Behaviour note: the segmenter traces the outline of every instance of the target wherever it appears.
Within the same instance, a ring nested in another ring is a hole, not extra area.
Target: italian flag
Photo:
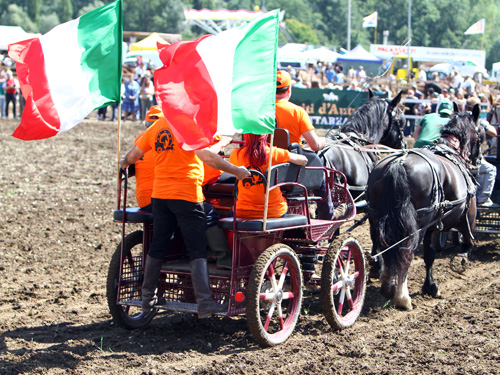
[[[9,45],[9,56],[15,61],[20,88],[26,102],[20,124],[13,134],[14,137],[24,140],[44,139],[73,128],[95,109],[113,103],[119,103],[121,82],[122,64],[122,0],[118,0],[105,6],[96,9],[76,19],[57,26],[42,36]]]
[[[210,35],[188,42],[180,42],[170,45],[158,45],[159,55],[165,66],[154,73],[156,94],[161,104],[165,117],[170,124],[176,139],[184,150],[195,150],[211,145],[215,134],[232,135],[237,132],[259,134],[271,134],[275,127],[276,67],[276,54],[278,38],[279,9],[265,14],[240,28],[226,30],[215,36]]]

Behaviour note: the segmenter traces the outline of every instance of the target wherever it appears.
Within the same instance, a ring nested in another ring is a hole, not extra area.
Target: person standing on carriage
[[[155,293],[160,276],[163,260],[168,251],[171,237],[178,225],[180,229],[190,258],[191,277],[196,299],[199,318],[206,318],[215,313],[227,311],[227,307],[216,303],[213,299],[209,283],[206,242],[205,236],[206,218],[203,205],[204,197],[202,192],[203,170],[203,163],[234,175],[239,179],[243,179],[251,175],[246,168],[234,166],[221,158],[207,148],[194,151],[186,151],[181,148],[174,136],[169,124],[163,116],[145,131],[145,133],[120,161],[120,166],[123,170],[138,160],[148,151],[153,150],[156,154],[155,174],[152,197],[152,205],[154,232],[152,244],[147,254],[142,291],[142,310],[149,313],[157,301]]]
[[[304,138],[311,149],[316,152],[322,150],[325,146],[325,140],[317,135],[315,130],[306,111],[301,107],[290,102],[292,86],[294,82],[286,71],[281,70],[277,72],[276,97],[276,127],[288,130],[290,138],[290,143],[297,143],[302,146],[302,137]],[[318,218],[325,220],[332,220],[333,216],[333,205],[330,194],[326,194],[326,184],[324,181],[320,190],[313,192],[319,196],[323,196],[327,195],[327,200],[318,203]]]

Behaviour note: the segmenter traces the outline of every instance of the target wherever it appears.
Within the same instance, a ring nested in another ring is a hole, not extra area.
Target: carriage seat
[[[309,191],[314,190],[320,189],[323,183],[325,178],[325,174],[324,170],[316,169],[309,169],[306,167],[324,167],[323,163],[319,157],[314,151],[305,149],[297,143],[293,143],[290,147],[290,151],[306,156],[308,160],[304,172],[300,174],[298,182],[306,187]]]
[[[286,214],[285,216],[278,218],[268,218],[266,224],[266,229],[270,230],[298,226],[303,226],[308,224],[307,216],[291,214]],[[236,221],[236,229],[243,231],[262,231],[263,225],[263,219],[238,218]],[[224,229],[229,230],[233,230],[233,217],[227,217],[219,220],[219,226]]]
[[[126,222],[131,223],[153,223],[153,217],[152,213],[141,211],[139,207],[126,208],[126,214],[125,218]],[[122,221],[123,217],[123,209],[119,209],[114,211],[113,218],[116,221]]]

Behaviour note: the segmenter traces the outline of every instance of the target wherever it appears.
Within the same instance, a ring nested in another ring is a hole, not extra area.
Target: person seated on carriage
[[[147,255],[142,288],[142,310],[149,313],[157,301],[155,291],[160,277],[163,260],[169,249],[170,239],[176,228],[180,228],[190,259],[191,277],[196,299],[199,318],[206,318],[215,313],[227,311],[227,307],[216,303],[213,299],[209,281],[205,233],[206,225],[206,217],[203,205],[204,198],[201,187],[203,179],[203,161],[213,167],[233,174],[239,180],[251,175],[246,168],[232,165],[215,154],[207,148],[194,151],[185,151],[179,145],[165,117],[161,117],[150,127],[120,161],[120,166],[123,170],[138,160],[147,152],[152,150],[156,153],[155,174],[152,197],[153,224],[158,230],[154,231],[152,243]]]
[[[243,134],[244,143],[243,147],[233,150],[230,155],[230,163],[235,165],[257,170],[264,173],[269,164],[270,148],[267,142],[267,135]],[[238,196],[236,208],[236,214],[238,218],[247,218],[262,219],[263,217],[265,198],[265,191],[266,187],[263,180],[250,176],[238,182]],[[279,218],[286,214],[288,208],[286,200],[283,196],[280,189],[274,189],[269,192],[268,205],[268,218]],[[272,165],[275,165],[288,162],[299,165],[304,165],[308,162],[306,156],[293,153],[287,150],[273,147],[272,160]]]
[[[277,72],[276,97],[276,127],[288,130],[290,138],[290,143],[297,143],[302,146],[302,136],[312,150],[317,152],[323,149],[326,144],[325,139],[318,136],[314,127],[306,111],[301,107],[289,101],[291,94],[292,86],[294,82],[286,71],[281,70]],[[323,197],[327,195],[327,200],[318,202],[317,214],[319,219],[328,220],[332,220],[334,213],[333,205],[330,194],[326,194],[326,184],[324,180],[321,188],[313,193]]]
[[[415,127],[414,136],[415,141],[414,148],[420,148],[426,146],[431,146],[440,136],[442,127],[448,123],[453,111],[453,105],[451,101],[447,100],[443,100],[440,104],[438,109],[438,113],[431,113],[427,114],[420,120],[419,124]]]
[[[496,208],[500,207],[500,206],[492,201],[490,197],[493,191],[495,183],[497,171],[496,167],[492,164],[486,161],[484,157],[481,154],[478,159],[479,169],[477,177],[478,185],[476,196],[476,202],[479,207]],[[479,125],[483,127],[486,134],[496,138],[497,133],[495,127],[491,125],[486,119],[479,119]],[[481,102],[479,98],[472,95],[467,101],[466,108],[467,111],[471,111],[475,104],[480,104]]]

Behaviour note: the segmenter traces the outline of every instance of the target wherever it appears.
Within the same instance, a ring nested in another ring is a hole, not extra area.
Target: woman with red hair
[[[230,157],[230,163],[237,166],[243,166],[249,169],[259,170],[263,174],[268,167],[269,163],[270,146],[267,142],[267,135],[243,134],[244,146],[231,152]],[[266,187],[263,181],[253,175],[238,182],[238,197],[236,211],[238,217],[251,218],[262,218],[264,209],[265,191]],[[286,212],[288,207],[285,199],[282,195],[280,189],[276,188],[269,192],[268,211],[268,218],[282,217]],[[272,165],[275,165],[289,162],[298,165],[305,165],[308,159],[303,155],[296,154],[273,146],[272,161]]]

